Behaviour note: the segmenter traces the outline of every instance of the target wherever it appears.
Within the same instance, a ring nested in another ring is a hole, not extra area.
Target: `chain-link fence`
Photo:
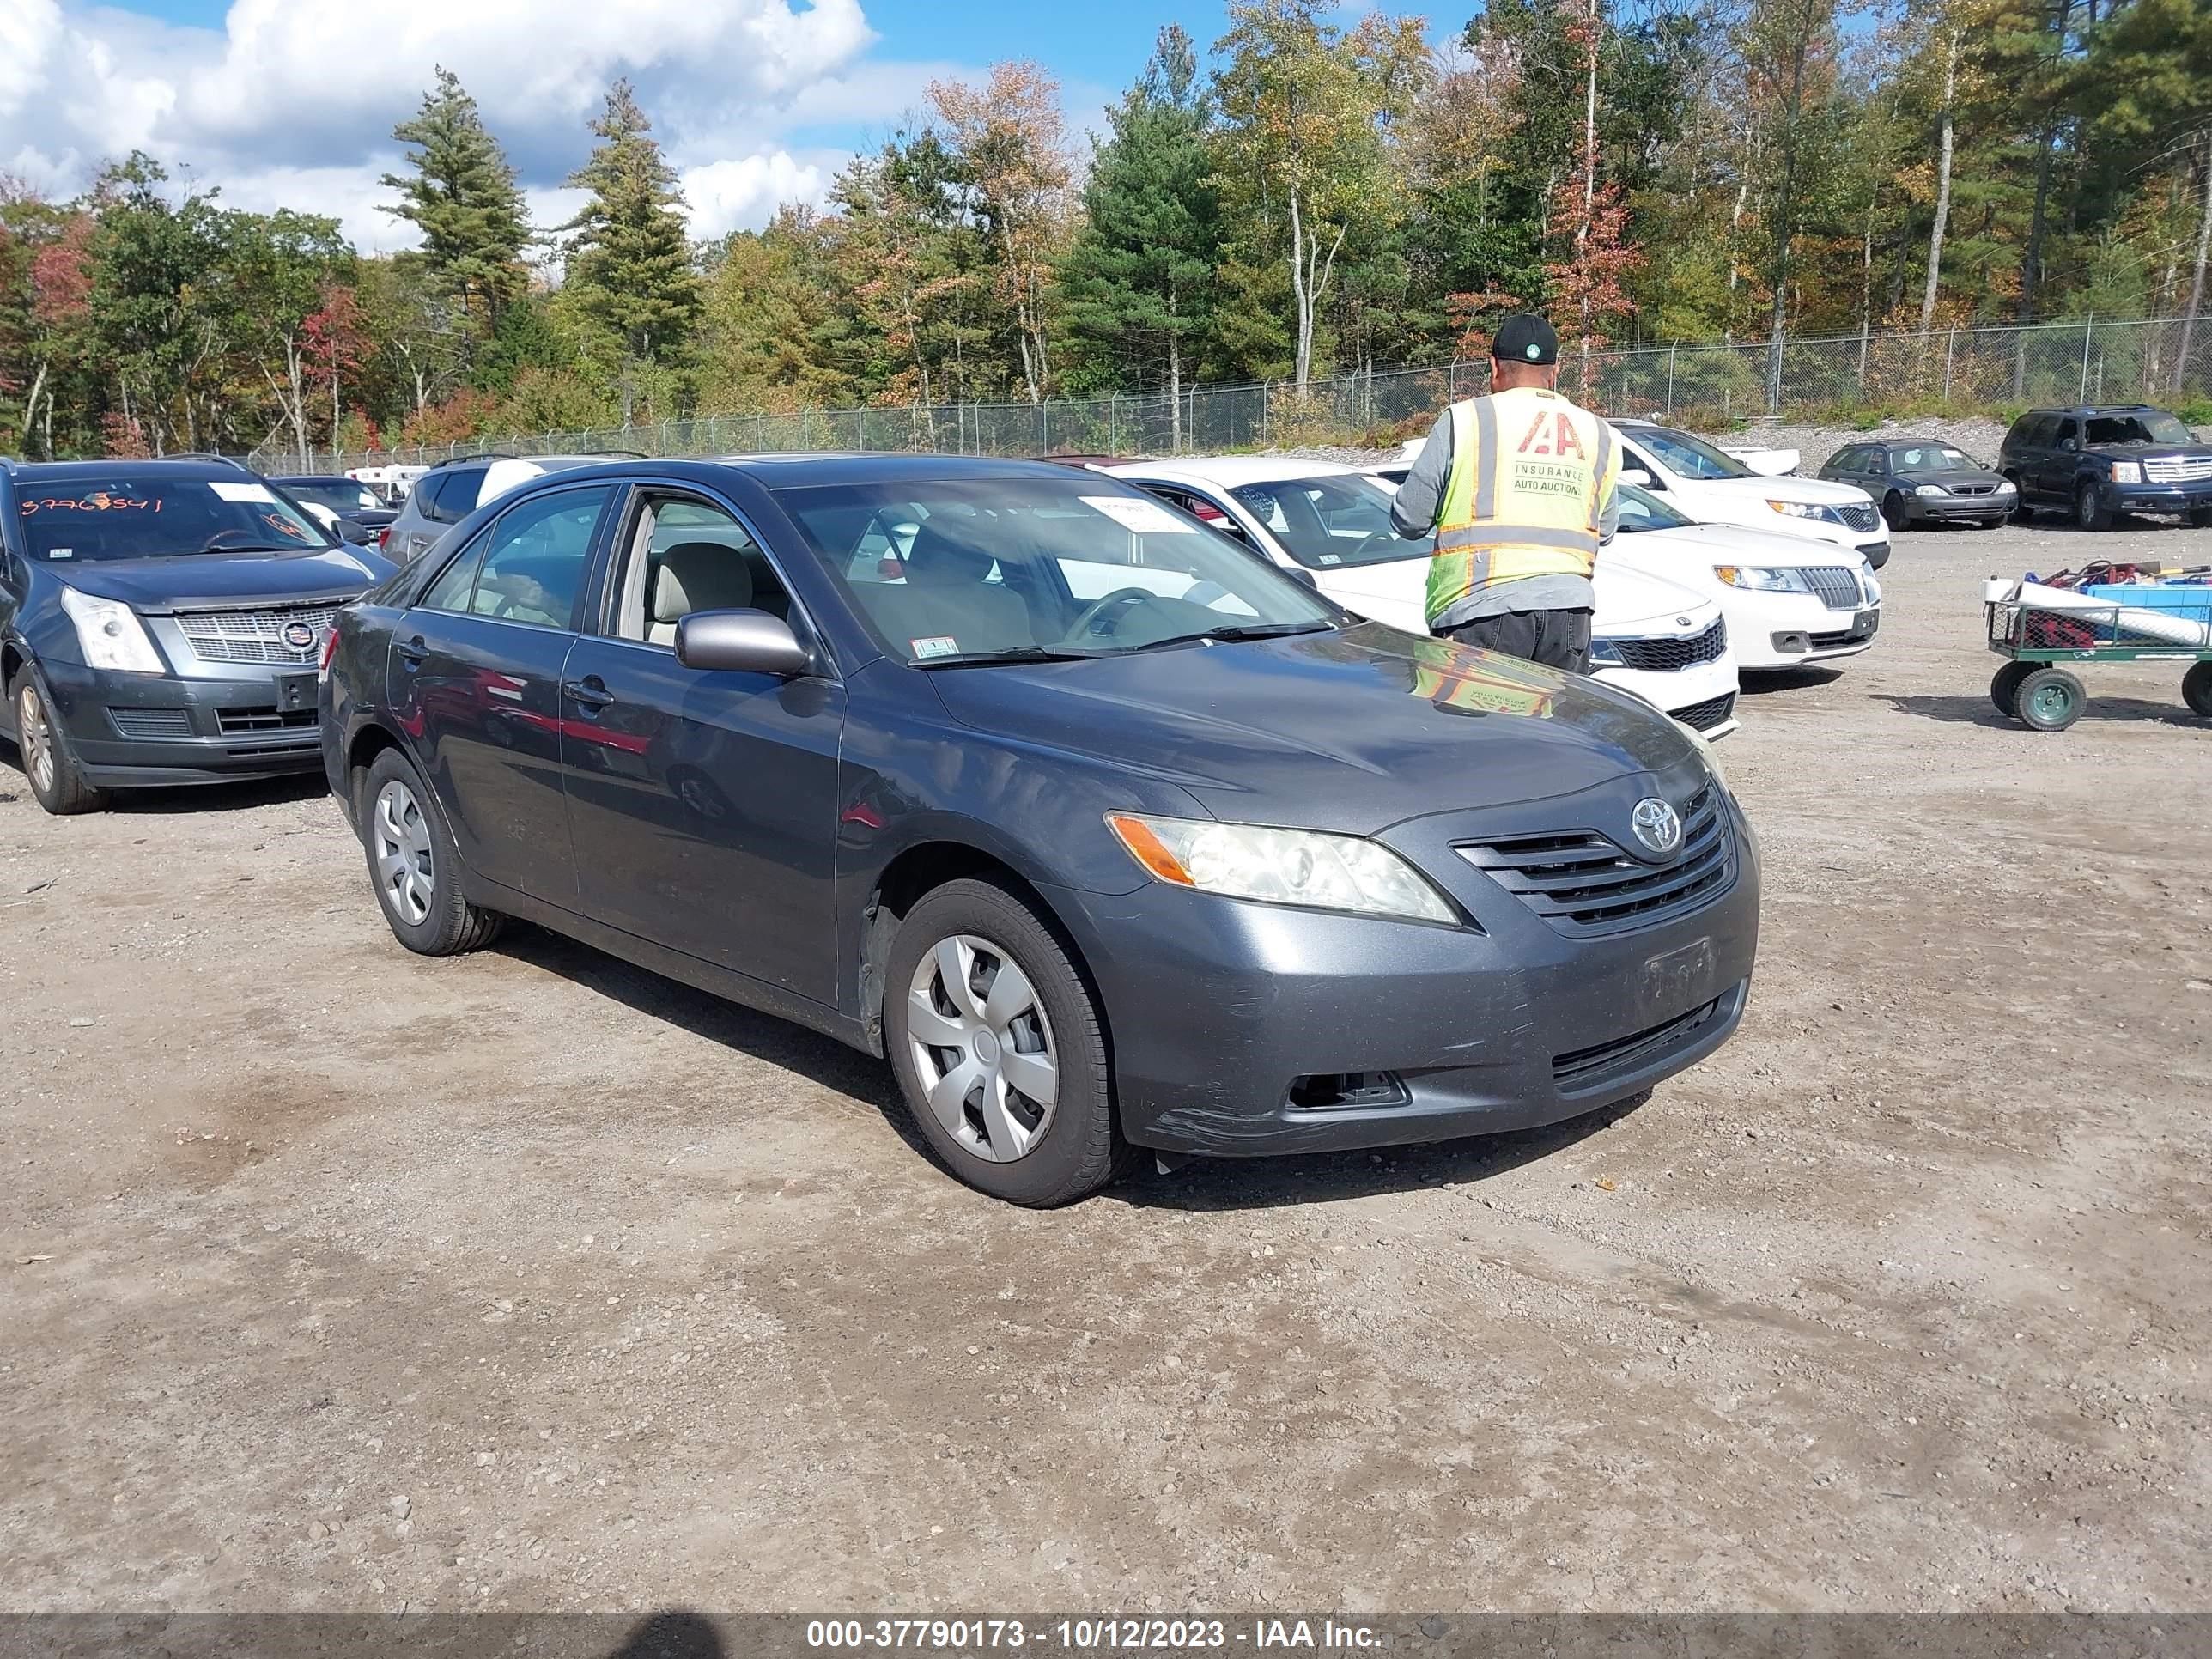
[[[1713,430],[1760,415],[1808,421],[1856,410],[1997,410],[2016,406],[2143,401],[2172,404],[2212,396],[2212,316],[2192,319],[2064,322],[2020,327],[1963,328],[1790,341],[1780,348],[1779,398],[1770,399],[1771,347],[1764,343],[1648,347],[1566,355],[1561,386],[1571,395],[1610,415],[1659,416]],[[309,455],[304,470],[331,472],[362,465],[435,463],[463,455],[631,453],[674,456],[825,451],[935,452],[987,455],[1208,453],[1391,436],[1486,383],[1485,365],[1465,360],[1432,368],[1367,372],[1313,381],[1303,397],[1287,382],[1034,404],[884,406],[730,415],[594,430],[504,434],[450,445]],[[301,465],[296,452],[272,441],[251,459],[269,471]]]

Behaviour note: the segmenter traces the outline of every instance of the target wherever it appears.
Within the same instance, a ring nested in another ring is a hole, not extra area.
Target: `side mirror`
[[[678,621],[675,647],[677,659],[684,666],[699,670],[769,674],[779,678],[794,678],[807,673],[812,666],[812,657],[786,622],[759,610],[742,609],[693,612]]]
[[[2062,438],[2058,443],[2058,447],[2061,451],[2070,453],[2077,452],[2079,448],[2078,440],[2071,436]]]
[[[372,544],[374,540],[374,532],[366,526],[356,521],[341,519],[332,526],[343,541],[352,545],[365,546]]]
[[[1652,476],[1647,471],[1640,468],[1626,468],[1619,474],[1619,481],[1638,488],[1650,489],[1654,485]]]

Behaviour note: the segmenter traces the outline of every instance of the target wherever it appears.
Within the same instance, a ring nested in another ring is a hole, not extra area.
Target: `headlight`
[[[1112,814],[1106,820],[1127,850],[1149,873],[1167,883],[1222,895],[1265,902],[1449,924],[1459,920],[1449,905],[1411,865],[1377,842],[1355,836],[1213,822]]]
[[[1766,504],[1773,510],[1784,515],[1798,518],[1816,518],[1820,516],[1819,509],[1809,503],[1781,501],[1770,499]]]
[[[2138,462],[2121,460],[2111,463],[2110,476],[2112,482],[2123,483],[2137,483],[2142,482],[2142,469]]]
[[[167,672],[139,618],[126,605],[64,586],[60,593],[62,606],[73,622],[87,667],[159,675]]]
[[[1715,574],[1724,584],[1746,590],[1810,593],[1813,590],[1802,571],[1790,568],[1759,568],[1731,566],[1715,567]]]
[[[1922,483],[1915,487],[1915,495],[1921,497],[1929,497],[1948,495],[1950,492],[1941,485],[1931,483]]]
[[[2016,487],[2010,479],[1999,480],[1992,493],[1999,495],[2016,493]]]
[[[1594,637],[1590,647],[1592,665],[1625,665],[1625,661],[1616,645],[1612,641]]]

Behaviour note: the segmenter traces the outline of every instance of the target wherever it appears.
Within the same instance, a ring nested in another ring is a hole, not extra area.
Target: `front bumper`
[[[1879,630],[1880,601],[1852,610],[1832,610],[1816,596],[1794,593],[1760,593],[1747,590],[1731,596],[1728,603],[1730,636],[1741,670],[1748,672],[1786,669],[1858,654],[1869,649]]]
[[[1732,650],[1711,661],[1667,673],[1600,664],[1593,665],[1591,678],[1633,694],[1648,703],[1692,726],[1710,738],[1725,736],[1737,728],[1733,708],[1739,689],[1738,665]],[[1729,624],[1732,647],[1735,637],[1733,623]]]
[[[1913,521],[1974,522],[2009,519],[2019,501],[2015,493],[1976,496],[1948,495],[1936,497],[1905,496],[1908,517]]]
[[[40,671],[51,694],[54,712],[90,784],[107,788],[231,781],[314,771],[321,766],[319,726],[312,700],[305,709],[282,709],[276,672],[233,665],[235,678],[155,676],[90,669],[70,664],[41,662]]]
[[[1747,998],[1757,943],[1759,880],[1757,844],[1730,801],[1735,862],[1729,885],[1686,915],[1599,937],[1571,936],[1450,850],[1469,834],[1494,834],[1498,814],[1452,814],[1401,823],[1379,837],[1413,860],[1480,924],[1481,932],[1305,911],[1212,896],[1155,884],[1120,896],[1048,890],[1098,982],[1111,1036],[1122,1131],[1133,1144],[1205,1156],[1273,1155],[1427,1142],[1529,1127],[1580,1115],[1644,1091],[1715,1051],[1737,1027]]]
[[[2137,483],[2134,484],[2109,483],[2106,486],[2113,506],[2120,511],[2143,514],[2179,514],[2198,508],[2212,508],[2212,479],[2181,484]]]

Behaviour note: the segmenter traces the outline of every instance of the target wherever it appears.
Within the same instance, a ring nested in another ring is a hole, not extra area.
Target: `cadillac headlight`
[[[1110,813],[1106,821],[1131,856],[1152,876],[1166,883],[1229,896],[1344,912],[1452,924],[1459,918],[1440,894],[1406,860],[1376,842],[1360,837],[1287,829]]]
[[[2140,483],[2142,480],[2142,468],[2137,461],[2118,460],[2111,463],[2110,474],[2112,482],[2121,483]]]
[[[86,666],[96,669],[160,675],[167,672],[139,618],[127,605],[64,586],[59,592],[62,607],[73,622]]]
[[[1723,583],[1735,587],[1753,591],[1810,593],[1813,590],[1802,570],[1790,568],[1759,568],[1725,565],[1715,568],[1715,574]]]

